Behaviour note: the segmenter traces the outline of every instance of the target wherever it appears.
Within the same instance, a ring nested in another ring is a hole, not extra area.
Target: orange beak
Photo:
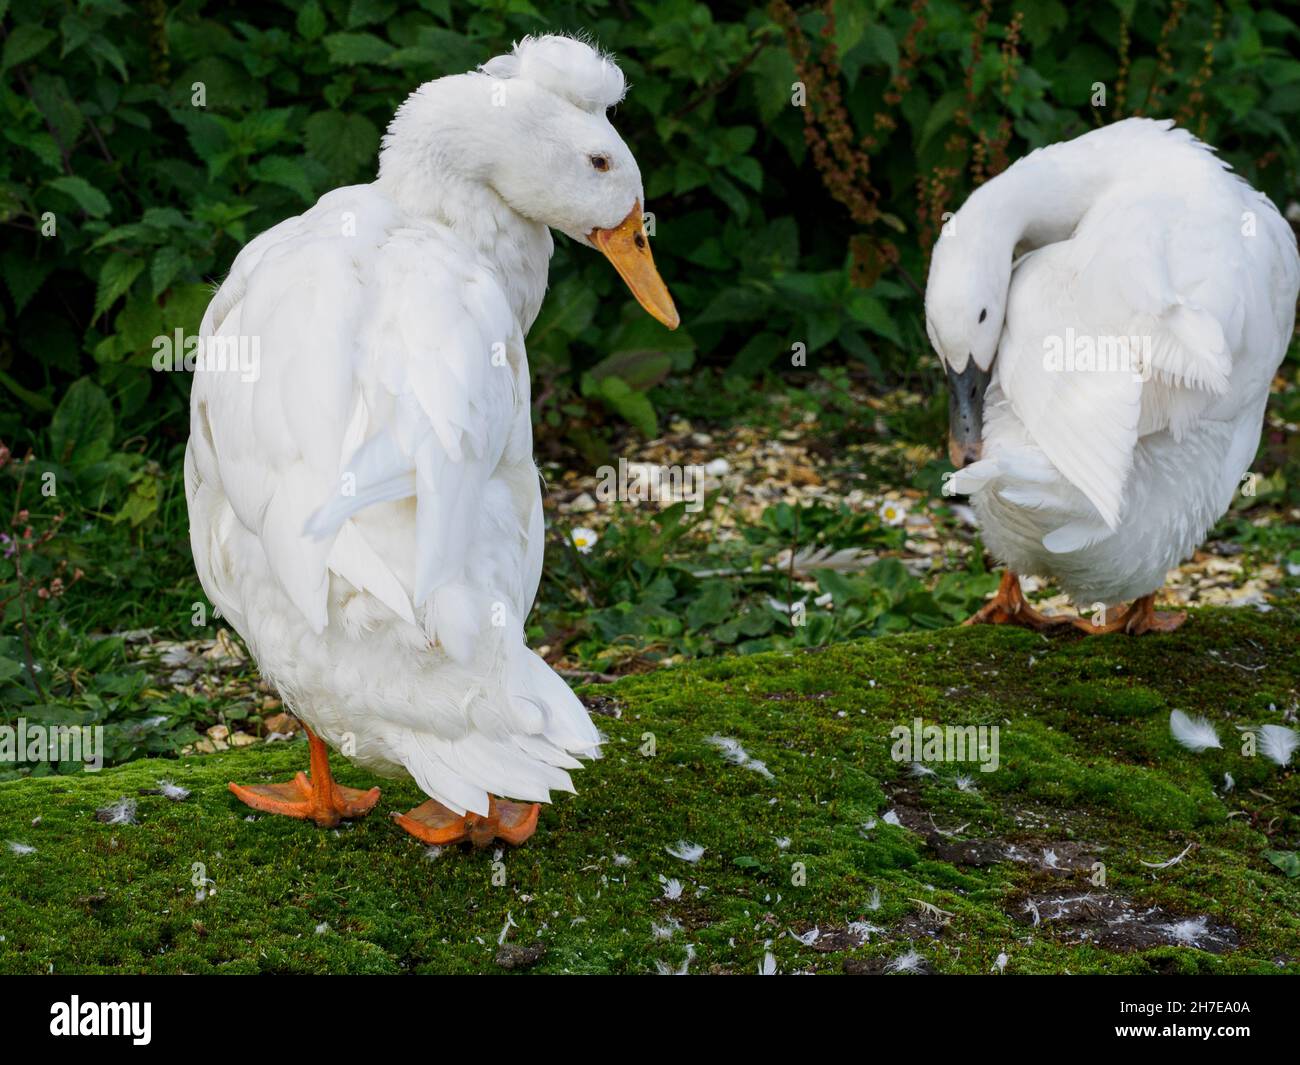
[[[667,288],[655,267],[643,221],[641,206],[638,201],[624,220],[612,229],[593,229],[588,238],[611,262],[637,300],[650,315],[671,330],[680,325],[680,318]]]

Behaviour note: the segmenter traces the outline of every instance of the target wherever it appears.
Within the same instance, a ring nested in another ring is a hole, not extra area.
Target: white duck
[[[679,319],[652,260],[642,221],[643,184],[634,157],[604,115],[624,94],[624,78],[614,62],[578,40],[550,36],[526,40],[476,71],[423,84],[399,108],[384,139],[376,182],[334,190],[301,216],[285,220],[244,247],[201,325],[207,369],[195,375],[186,474],[193,554],[205,592],[247,644],[288,707],[309,726],[312,773],[289,783],[230,787],[248,806],[330,825],[368,812],[380,794],[337,786],[329,773],[327,744],[382,775],[409,774],[431,799],[397,821],[427,843],[521,841],[535,830],[539,806],[554,790],[573,791],[568,771],[597,752],[600,736],[569,687],[524,643],[523,624],[539,585],[545,535],[539,477],[533,461],[525,335],[543,302],[554,228],[605,253],[647,310],[671,329]],[[214,368],[218,339],[256,338],[261,374],[252,382]]]
[[[1042,626],[1074,623],[1087,630],[1140,632],[1175,628],[1186,616],[1157,614],[1152,604],[1168,570],[1191,553],[1226,509],[1256,454],[1270,382],[1292,338],[1300,271],[1295,237],[1271,202],[1228,169],[1206,145],[1168,121],[1133,118],[1034,152],[970,195],[934,248],[926,295],[927,329],[950,379],[950,456],[957,467],[949,491],[969,494],[987,547],[1008,568],[998,593],[972,620]],[[1049,576],[1094,616],[1091,623],[1041,615],[1024,603],[1017,574]],[[1105,609],[1130,598],[1137,601],[1112,617]]]

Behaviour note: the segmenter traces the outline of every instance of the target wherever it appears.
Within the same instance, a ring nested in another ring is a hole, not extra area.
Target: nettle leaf
[[[652,438],[658,435],[658,422],[653,406],[646,394],[636,391],[622,378],[611,376],[597,380],[589,374],[583,376],[583,390],[584,394],[598,399],[613,411],[640,431],[647,437]]]
[[[331,62],[338,65],[351,66],[362,64],[375,64],[383,62],[394,50],[394,46],[371,33],[337,33],[328,35],[323,40]]]
[[[154,298],[140,288],[130,294],[114,321],[115,338],[118,342],[116,355],[124,356],[152,355],[154,340],[162,333],[162,310]]]
[[[380,22],[387,22],[396,11],[397,5],[393,0],[351,0],[347,18],[347,26],[351,29],[364,25]]]
[[[100,270],[93,316],[96,320],[126,292],[145,267],[145,261],[142,257],[134,256],[124,252],[116,252],[107,258]]]
[[[180,113],[178,120],[186,130],[188,141],[196,156],[208,165],[210,173],[214,175],[220,171],[215,165],[218,158],[228,155],[231,145],[231,139],[228,135],[226,129],[215,116],[204,112],[187,112]]]
[[[305,143],[307,155],[325,166],[332,180],[345,181],[356,175],[359,170],[374,167],[379,146],[379,130],[365,115],[349,114],[336,110],[318,112],[309,117],[305,125]]]
[[[271,156],[260,160],[250,168],[250,173],[256,180],[286,188],[297,193],[306,202],[313,202],[316,197],[311,183],[300,162],[296,161],[284,156]]]
[[[71,175],[66,175],[47,181],[47,186],[60,192],[74,200],[83,211],[94,217],[102,217],[108,214],[111,208],[110,202],[102,192],[83,178]]]
[[[636,390],[645,391],[660,383],[672,371],[673,359],[669,354],[651,349],[636,351],[623,351],[610,355],[591,368],[590,373],[598,380],[611,375],[620,377]]]
[[[472,68],[484,58],[481,42],[472,39],[454,31],[436,26],[423,26],[417,33],[415,43],[403,47],[393,52],[386,61],[386,66],[402,69],[427,65],[434,76],[459,73]]]
[[[547,296],[538,319],[529,333],[529,345],[539,347],[554,335],[567,339],[575,337],[589,326],[596,312],[598,300],[595,292],[578,277],[571,277],[554,286]]]
[[[92,31],[90,24],[76,14],[68,13],[60,21],[60,30],[64,39],[59,58],[64,58],[71,52],[76,50],[90,38]]]
[[[20,313],[30,300],[40,288],[55,266],[54,258],[50,256],[40,259],[34,259],[30,255],[15,248],[10,248],[0,259],[0,272],[13,300],[16,313]]]
[[[179,328],[186,334],[197,334],[207,307],[214,295],[214,290],[211,285],[200,283],[192,283],[173,286],[163,307],[162,322],[162,333],[170,333]]]
[[[13,28],[7,35],[0,58],[0,70],[5,71],[38,55],[56,38],[57,34],[53,31],[34,24],[24,23]]]
[[[112,66],[124,82],[129,80],[126,65],[121,53],[115,45],[106,37],[102,34],[96,34],[91,37],[87,45],[88,49],[96,59],[96,69],[100,68],[99,60],[104,60]]]
[[[141,216],[141,224],[162,230],[192,228],[192,224],[181,211],[171,207],[148,207]]]
[[[854,291],[848,300],[847,308],[851,317],[878,335],[891,341],[901,347],[903,343],[901,336],[884,303],[864,291]]]
[[[16,126],[5,130],[6,137],[14,143],[32,153],[48,169],[59,171],[62,167],[62,154],[57,143],[51,135],[44,129],[37,131],[25,130]]]
[[[869,20],[865,4],[838,0],[834,5],[835,22],[834,27],[834,40],[837,51],[841,57],[855,47],[862,38]]]
[[[150,275],[151,293],[155,298],[162,294],[188,263],[188,258],[185,253],[171,245],[162,245],[154,254],[150,267]]]
[[[60,143],[71,146],[75,144],[85,125],[85,116],[70,94],[67,84],[63,78],[41,73],[31,79],[32,97],[42,115],[55,133]]]
[[[784,339],[768,332],[761,332],[751,337],[733,357],[727,373],[732,376],[749,377],[763,372],[779,357],[783,358],[790,353],[790,347]]]
[[[916,152],[921,152],[937,134],[951,122],[965,99],[964,90],[954,89],[941,96],[926,112],[923,124],[916,136]]]
[[[111,406],[105,393],[91,378],[83,377],[72,383],[60,402],[50,425],[50,440],[54,461],[74,471],[105,460],[109,456],[114,430],[114,421]]]
[[[218,118],[225,124],[232,143],[247,155],[273,147],[283,138],[293,114],[291,107],[259,110],[246,115],[237,124]]]
[[[750,156],[741,156],[732,161],[728,166],[728,170],[736,177],[756,191],[761,191],[763,180],[762,168],[758,160]]]
[[[327,18],[316,0],[309,0],[298,11],[296,26],[299,33],[303,38],[309,41],[315,41],[322,35],[327,25]]]

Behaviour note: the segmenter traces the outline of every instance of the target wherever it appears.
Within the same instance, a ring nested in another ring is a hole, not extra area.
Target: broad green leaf
[[[114,68],[124,82],[129,80],[126,64],[121,52],[112,41],[102,34],[91,35],[86,47],[94,56],[107,62]]]
[[[363,64],[382,63],[394,50],[392,45],[373,34],[364,33],[338,33],[327,35],[323,40],[330,59],[335,65],[352,66]]]
[[[308,118],[305,127],[305,143],[307,154],[325,166],[334,182],[341,183],[351,180],[364,170],[371,177],[376,167],[380,136],[377,127],[364,115],[339,111],[320,111]]]
[[[308,41],[315,41],[323,34],[327,24],[326,17],[317,0],[308,0],[299,9],[296,21],[296,27],[300,35]]]
[[[1290,878],[1300,877],[1300,852],[1292,851],[1269,850],[1263,853],[1266,858]]]
[[[51,422],[49,433],[53,460],[75,472],[107,458],[110,450],[114,431],[114,421],[108,398],[98,384],[88,377],[83,377],[74,382],[63,396]]]
[[[648,437],[658,436],[658,422],[653,406],[646,395],[634,390],[620,378],[611,376],[594,383],[596,395],[616,413]]]
[[[395,0],[351,0],[347,17],[347,25],[350,30],[365,25],[386,22],[392,17],[397,7]]]
[[[710,580],[701,585],[700,594],[690,604],[687,610],[687,622],[692,629],[699,629],[705,626],[719,624],[729,619],[734,613],[735,594],[731,582],[723,580]]]
[[[83,178],[72,175],[66,175],[51,179],[46,185],[72,198],[84,212],[94,217],[103,217],[110,212],[110,203],[105,194]]]
[[[20,23],[9,31],[4,43],[3,51],[0,55],[0,70],[6,71],[14,66],[27,61],[40,54],[57,36],[55,32],[32,23]]]
[[[152,295],[156,298],[162,294],[186,266],[188,259],[184,252],[171,245],[163,245],[156,250],[150,265],[150,282]]]
[[[940,97],[928,111],[924,123],[916,137],[916,150],[919,154],[935,135],[951,122],[964,100],[965,95],[963,90],[952,90]]]
[[[48,255],[41,258],[34,258],[12,247],[0,257],[0,272],[13,300],[16,311],[20,313],[40,288],[56,264],[54,257]]]
[[[865,291],[856,291],[849,297],[847,308],[852,319],[862,324],[875,333],[901,347],[903,340],[885,304]]]
[[[289,189],[297,193],[304,202],[309,203],[314,202],[316,195],[301,163],[285,156],[270,156],[260,160],[250,168],[250,174],[257,180]]]
[[[546,298],[541,313],[529,333],[528,342],[530,346],[539,345],[553,335],[572,338],[586,329],[594,317],[598,303],[596,293],[578,277],[571,277],[556,285]]]
[[[125,252],[114,252],[105,260],[99,274],[93,317],[97,319],[102,314],[120,298],[144,269],[146,264],[143,257],[131,255]]]

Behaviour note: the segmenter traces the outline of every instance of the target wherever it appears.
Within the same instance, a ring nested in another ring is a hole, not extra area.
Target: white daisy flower
[[[887,500],[880,507],[878,511],[879,519],[885,524],[891,526],[902,525],[906,518],[907,510],[902,504]]]

